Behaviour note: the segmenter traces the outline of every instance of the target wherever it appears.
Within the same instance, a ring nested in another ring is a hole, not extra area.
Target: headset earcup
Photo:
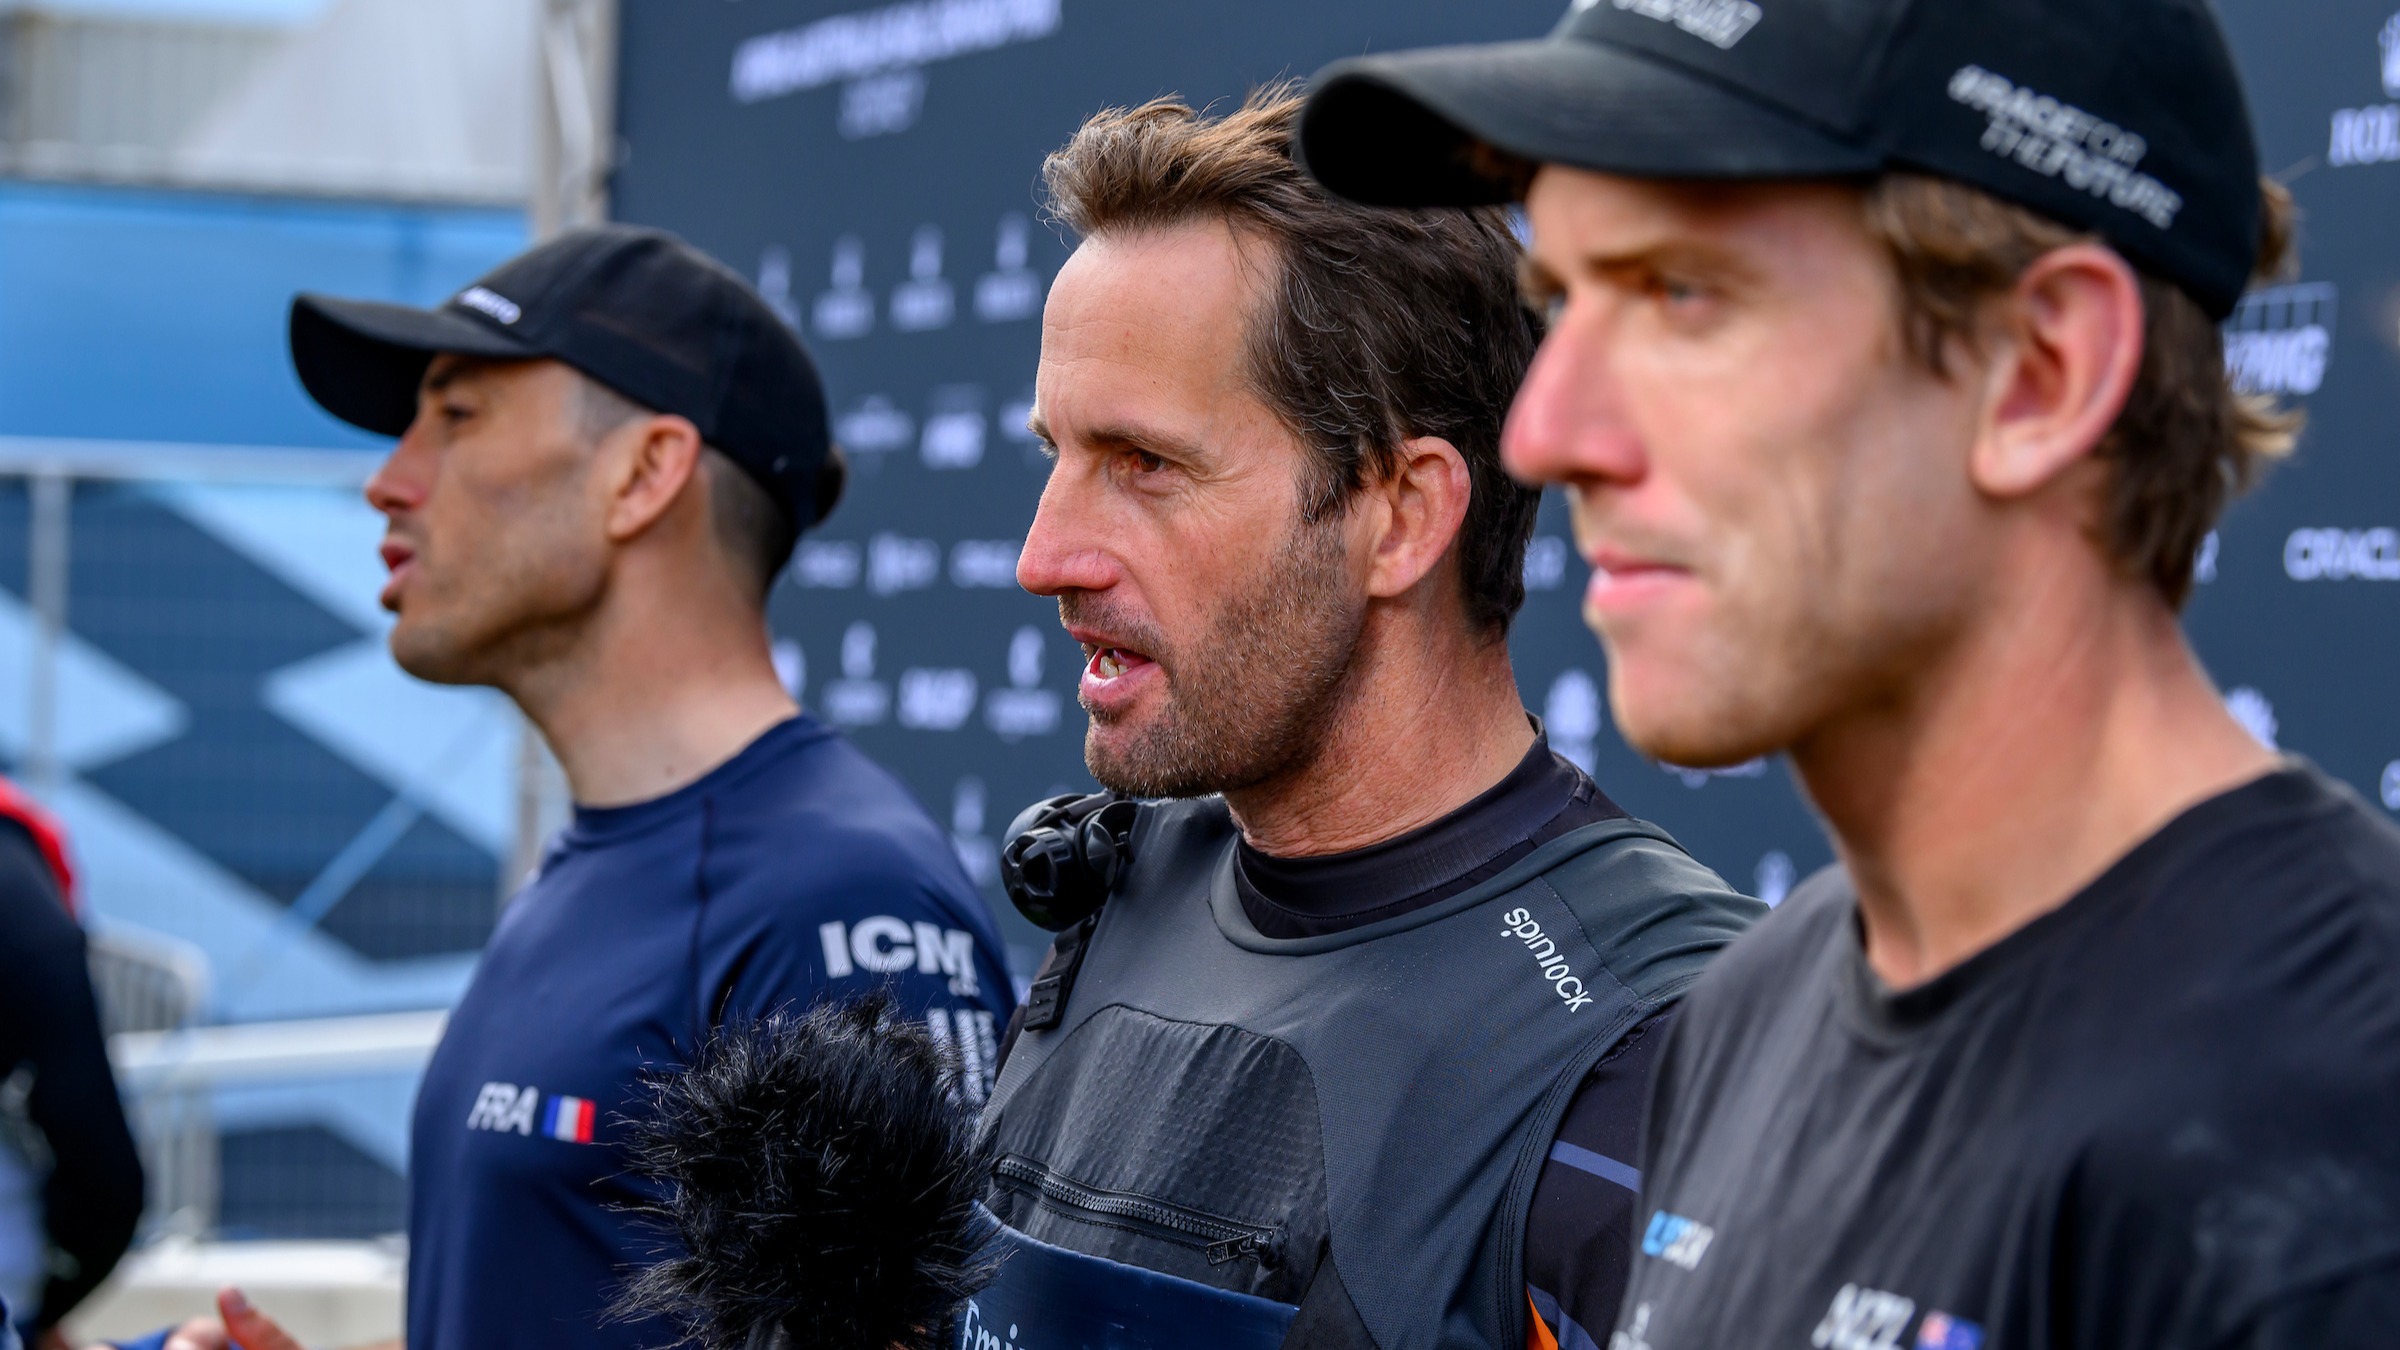
[[[1084,870],[1074,838],[1054,825],[1031,829],[1011,840],[1002,852],[1001,869],[1003,886],[1016,908],[1031,922],[1048,931],[1060,931],[1078,921],[1089,910],[1078,905]]]
[[[1113,890],[1131,861],[1130,832],[1139,807],[1132,801],[1113,801],[1085,819],[1078,830],[1078,846],[1087,871],[1099,887],[1103,898]]]

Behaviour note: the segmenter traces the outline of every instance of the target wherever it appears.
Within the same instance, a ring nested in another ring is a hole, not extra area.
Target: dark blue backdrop
[[[625,6],[616,215],[676,230],[758,280],[819,354],[859,472],[852,496],[778,589],[773,616],[808,700],[911,781],[987,881],[992,840],[1027,800],[1085,780],[1073,688],[1080,657],[1045,602],[1018,593],[1009,574],[1045,472],[1020,430],[1037,354],[1039,299],[1068,246],[1038,215],[1037,166],[1092,110],[1170,92],[1213,101],[1352,52],[1540,34],[1559,14],[1555,0],[1390,0],[1341,6],[1253,0],[934,0],[870,7],[848,0],[629,0]],[[2400,811],[2400,606],[2400,382],[2400,248],[2400,19],[2385,0],[2233,0],[2224,13],[2245,68],[2268,167],[2295,189],[2306,216],[2300,278],[2249,301],[2231,325],[2231,357],[2243,379],[2300,397],[2313,418],[2298,458],[2211,539],[2190,627],[2211,667],[2251,725]],[[1630,809],[1663,823],[1734,882],[1772,896],[1830,853],[1780,764],[1704,776],[1665,769],[1628,751],[1607,726],[1600,652],[1576,616],[1583,576],[1554,503],[1546,508],[1514,648],[1527,700]],[[1033,955],[1035,934],[1016,924],[1019,964]]]

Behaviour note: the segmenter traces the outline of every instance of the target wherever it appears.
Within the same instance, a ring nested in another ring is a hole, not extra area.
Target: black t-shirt
[[[1658,1073],[1640,1251],[1613,1345],[1625,1350],[1812,1347],[1816,1350],[2283,1350],[2400,1345],[2400,830],[2311,768],[2291,767],[2197,805],[2140,845],[2074,898],[1923,986],[1893,994],[1863,960],[1854,893],[1840,872],[1821,873],[1723,955],[1689,995]]]
[[[1241,844],[1237,856],[1237,892],[1251,922],[1264,935],[1287,938],[1337,933],[1436,903],[1497,874],[1542,844],[1586,825],[1625,816],[1580,769],[1538,737],[1523,759],[1499,784],[1447,816],[1398,838],[1353,852],[1291,859],[1273,857]],[[1586,1328],[1603,1328],[1621,1300],[1630,1257],[1642,1111],[1655,1056],[1672,1013],[1661,1013],[1629,1032],[1587,1076],[1563,1119],[1528,1212],[1525,1254],[1528,1297],[1562,1346],[1590,1345]]]

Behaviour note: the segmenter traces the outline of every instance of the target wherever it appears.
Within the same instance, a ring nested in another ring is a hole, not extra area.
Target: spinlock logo
[[[1570,1011],[1586,1006],[1591,1000],[1582,981],[1573,974],[1567,961],[1558,954],[1558,945],[1525,908],[1516,908],[1503,915],[1503,933],[1522,941],[1536,961],[1543,978],[1549,982]]]
[[[504,325],[514,325],[522,316],[522,310],[517,304],[482,286],[474,286],[458,295],[455,302],[461,306],[484,314]]]
[[[1668,24],[1723,50],[1730,50],[1764,18],[1762,8],[1751,0],[1610,0],[1614,8]],[[1599,0],[1574,0],[1576,13],[1595,8]]]

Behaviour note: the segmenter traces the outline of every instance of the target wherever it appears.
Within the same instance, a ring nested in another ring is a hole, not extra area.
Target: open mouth
[[[1089,656],[1079,684],[1079,700],[1094,716],[1107,717],[1119,714],[1130,708],[1159,674],[1157,663],[1144,653],[1123,646],[1086,644]]]
[[[1116,646],[1106,646],[1093,649],[1088,661],[1086,675],[1088,681],[1105,684],[1121,680],[1155,664],[1148,656],[1130,649]]]
[[[1093,652],[1088,663],[1088,672],[1097,680],[1105,682],[1121,678],[1142,666],[1153,664],[1147,656],[1129,649],[1114,646],[1100,648]]]

